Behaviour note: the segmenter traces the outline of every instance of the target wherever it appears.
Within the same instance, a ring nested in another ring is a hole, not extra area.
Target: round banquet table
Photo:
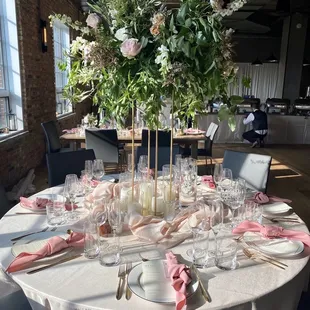
[[[309,248],[305,247],[304,252],[297,257],[280,260],[288,265],[287,270],[282,270],[265,263],[259,263],[248,259],[238,252],[238,268],[233,271],[223,271],[213,266],[200,270],[200,276],[212,299],[212,303],[206,303],[202,297],[199,288],[188,300],[188,309],[214,309],[289,310],[296,309],[302,292],[309,280],[309,271],[308,256]],[[73,310],[118,309],[164,309],[174,309],[174,305],[153,303],[140,298],[133,294],[130,300],[126,300],[124,294],[120,301],[115,298],[118,281],[118,266],[112,267],[105,267],[100,265],[98,259],[91,260],[81,257],[28,276],[24,270],[10,275],[13,281],[20,285],[33,309]],[[38,231],[47,226],[46,215],[28,214],[20,215],[15,212],[27,212],[18,204],[7,213],[0,221],[0,263],[4,270],[13,259],[11,251],[12,244],[11,239],[29,231]],[[121,237],[121,242],[124,247],[124,253],[122,253],[122,262],[132,261],[134,265],[141,262],[141,256],[152,258],[164,257],[164,250],[156,246],[145,245],[139,244],[139,240],[133,241],[133,235]],[[76,231],[82,230],[83,217],[88,212],[79,207],[82,219],[75,224],[56,228],[58,232],[65,231],[69,227]],[[187,260],[186,250],[191,247],[191,241],[186,239],[183,243],[171,249],[175,254],[180,254]],[[302,223],[291,223],[284,227],[308,232],[307,227]],[[56,193],[61,193],[62,187],[55,187],[41,192],[39,194]],[[127,239],[136,244],[126,250]],[[213,246],[212,233],[209,246]]]

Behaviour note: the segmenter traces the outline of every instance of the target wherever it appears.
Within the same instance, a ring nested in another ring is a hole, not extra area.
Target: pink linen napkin
[[[168,273],[170,277],[172,284],[173,287],[176,293],[176,310],[181,310],[185,305],[186,307],[186,289],[187,285],[191,282],[190,272],[188,267],[184,264],[179,264],[177,260],[175,255],[171,252],[167,253],[166,254],[167,263],[168,269]]]
[[[20,197],[20,204],[23,208],[30,209],[34,211],[40,211],[46,208],[46,206],[51,200],[44,198],[36,197],[35,200],[23,197]],[[66,202],[65,207],[67,211],[71,211],[72,209],[71,204],[67,203]],[[77,205],[73,205],[74,209],[78,208],[78,206]]]
[[[141,239],[151,242],[158,243],[161,247],[166,248],[170,248],[182,242],[186,239],[192,235],[191,226],[198,226],[202,220],[204,216],[203,211],[190,210],[186,210],[186,212],[180,214],[176,217],[172,223],[168,223],[164,220],[151,216],[143,216],[137,213],[133,212],[129,214],[128,224],[132,234]],[[189,227],[188,221],[191,220],[191,224]]]
[[[248,221],[246,220],[240,224],[235,228],[231,231],[235,234],[242,234],[245,232],[260,232],[263,236],[268,238],[285,237],[289,239],[300,241],[304,243],[305,245],[310,246],[310,235],[307,233],[299,231],[292,230],[288,230],[278,226],[265,226],[255,222]]]
[[[62,130],[62,132],[70,134],[73,134],[78,132],[78,128],[74,128],[70,129],[66,129]]]
[[[215,184],[213,180],[213,176],[211,175],[205,175],[201,177],[201,181],[203,184],[207,184],[209,188],[214,189],[216,188]]]
[[[82,233],[73,232],[66,240],[59,236],[55,236],[49,239],[47,243],[40,250],[35,253],[31,253],[23,252],[18,255],[11,263],[8,267],[6,271],[10,273],[22,270],[27,268],[31,266],[32,262],[38,260],[56,253],[66,248],[71,247],[84,247],[84,234]]]
[[[253,201],[259,204],[265,204],[271,202],[278,202],[291,203],[292,201],[288,199],[285,199],[270,195],[265,194],[261,192],[257,192],[254,196],[253,198],[246,200],[249,201]]]

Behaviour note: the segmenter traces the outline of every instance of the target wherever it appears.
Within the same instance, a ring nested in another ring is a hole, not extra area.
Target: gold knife
[[[196,276],[199,283],[199,286],[201,290],[203,296],[207,302],[212,302],[211,297],[205,288],[200,278],[199,273],[199,272],[194,264],[192,264],[192,269],[194,272]]]
[[[46,269],[54,266],[60,264],[67,262],[74,259],[83,256],[80,254],[72,256],[71,256],[64,259],[58,261],[54,263],[50,264],[46,266],[41,267],[27,272],[27,274],[32,274]]]

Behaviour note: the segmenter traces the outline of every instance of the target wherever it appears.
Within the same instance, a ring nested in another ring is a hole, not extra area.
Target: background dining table
[[[212,299],[211,303],[205,302],[199,289],[188,300],[188,309],[204,309],[273,310],[277,309],[286,310],[296,309],[302,292],[309,280],[309,267],[308,260],[309,248],[305,247],[304,251],[296,257],[280,260],[289,266],[285,271],[265,263],[254,262],[243,255],[241,250],[238,254],[238,269],[231,271],[224,271],[217,268],[211,262],[209,268],[199,269],[201,279]],[[118,266],[112,267],[105,267],[100,265],[98,259],[87,259],[82,255],[81,257],[31,275],[23,271],[10,274],[11,279],[20,285],[34,310],[48,309],[57,310],[75,309],[80,310],[125,309],[155,309],[170,310],[174,309],[174,304],[160,304],[147,301],[133,294],[130,300],[126,300],[124,296],[120,301],[115,298],[118,282]],[[13,258],[11,250],[12,246],[11,239],[27,232],[39,231],[47,227],[46,214],[16,214],[26,210],[17,203],[0,221],[0,265],[5,270]],[[164,258],[165,251],[170,251],[181,256],[190,263],[185,251],[192,247],[192,240],[187,240],[172,249],[166,250],[157,245],[150,245],[142,243],[130,234],[121,235],[121,244],[123,248],[121,255],[122,263],[131,262],[135,265],[141,263],[142,258],[153,259]],[[89,212],[82,207],[78,207],[81,219],[72,225],[58,226],[56,232],[65,232],[69,227],[75,231],[82,231],[83,222]],[[308,232],[306,225],[302,223],[285,223],[281,226]],[[60,194],[62,190],[62,185],[42,191],[37,194]],[[214,241],[211,232],[210,247],[214,247]],[[232,240],[233,235],[225,236]]]
[[[191,158],[197,158],[198,142],[203,141],[207,139],[205,134],[186,134],[173,137],[173,142],[177,144],[184,144],[191,145]],[[85,135],[81,135],[78,133],[66,133],[62,135],[61,134],[60,139],[64,140],[70,143],[71,149],[75,150],[81,147],[81,143],[85,143]],[[132,135],[126,135],[118,133],[118,142],[126,144],[132,143]],[[135,134],[134,139],[134,143],[140,144],[142,140],[142,134]]]

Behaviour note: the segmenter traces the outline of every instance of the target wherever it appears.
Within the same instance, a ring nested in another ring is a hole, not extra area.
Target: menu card
[[[165,260],[150,260],[152,261],[142,262],[142,284],[145,294],[146,299],[148,299],[160,302],[167,302],[167,300],[171,301],[175,300],[175,292],[168,274],[167,261]]]

